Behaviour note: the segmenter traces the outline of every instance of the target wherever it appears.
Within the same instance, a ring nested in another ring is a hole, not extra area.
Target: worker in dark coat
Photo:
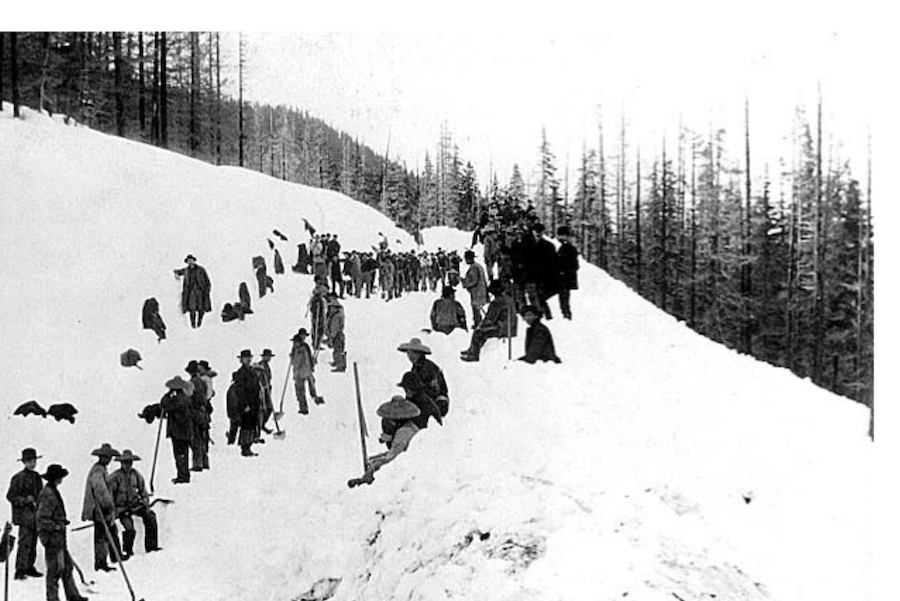
[[[430,316],[431,326],[432,330],[446,334],[450,334],[452,330],[459,328],[467,331],[466,316],[463,306],[459,302],[455,300],[455,289],[449,286],[444,286],[441,297],[435,301],[432,307]]]
[[[184,259],[188,267],[175,270],[176,277],[184,276],[181,305],[183,313],[190,313],[191,328],[199,328],[202,323],[203,315],[211,310],[211,301],[210,297],[211,283],[205,269],[196,263],[196,258],[190,254]]]
[[[38,498],[36,517],[38,537],[45,549],[46,577],[46,601],[59,601],[58,585],[61,578],[67,601],[87,601],[86,597],[81,596],[77,588],[73,574],[74,564],[67,548],[66,528],[69,524],[64,503],[57,488],[69,472],[58,464],[51,464],[41,477],[47,481]]]
[[[33,567],[36,558],[37,530],[36,512],[38,497],[43,487],[41,476],[35,470],[39,457],[34,448],[26,448],[22,452],[20,461],[24,464],[24,468],[13,476],[10,482],[6,497],[12,508],[12,523],[17,526],[19,535],[14,578],[22,581],[28,577],[39,577],[44,576]]]
[[[485,316],[477,328],[473,330],[470,347],[461,353],[461,359],[468,362],[478,361],[480,357],[480,351],[485,342],[490,338],[504,338],[517,336],[518,318],[515,312],[514,302],[506,293],[505,288],[499,280],[494,280],[488,288],[488,292],[494,297],[489,306]]]
[[[261,397],[259,419],[259,431],[269,434],[273,431],[266,426],[274,410],[272,398],[272,372],[270,362],[275,355],[271,349],[264,349],[261,355],[260,361],[252,365],[252,369],[257,377],[261,390]],[[263,440],[259,437],[258,441]]]
[[[559,292],[559,272],[557,251],[552,242],[543,237],[545,229],[542,223],[536,223],[532,228],[535,242],[533,258],[536,275],[536,284],[535,295],[531,302],[540,308],[545,319],[552,319],[552,315],[547,301]]]
[[[578,250],[573,243],[573,238],[569,226],[562,226],[558,229],[557,236],[562,242],[557,251],[557,262],[559,273],[559,299],[560,309],[565,319],[571,320],[572,316],[570,304],[571,290],[578,290],[578,281],[577,274],[579,267]]]
[[[530,305],[523,308],[522,315],[529,327],[526,333],[525,348],[525,355],[518,359],[532,365],[537,361],[551,361],[557,363],[562,363],[556,354],[552,335],[546,325],[541,322],[541,310],[534,306]]]
[[[442,417],[447,415],[449,408],[448,388],[443,374],[440,368],[425,356],[432,353],[430,348],[423,344],[419,338],[412,338],[409,342],[403,343],[397,349],[405,353],[412,364],[411,371],[417,375],[422,382],[423,390],[438,406]]]
[[[190,447],[191,451],[191,471],[198,472],[209,468],[209,460],[208,456],[209,440],[212,406],[208,398],[206,381],[200,376],[201,369],[197,360],[190,360],[185,370],[190,376],[190,382],[194,391],[190,395],[192,420],[194,425],[193,434]]]
[[[232,374],[232,384],[235,396],[236,408],[239,418],[240,429],[238,435],[238,443],[241,448],[241,455],[245,457],[257,456],[257,453],[253,452],[252,446],[259,438],[259,416],[262,391],[257,377],[251,367],[253,355],[249,349],[243,349],[238,357],[240,361],[240,368]]]
[[[116,459],[122,466],[109,476],[108,485],[114,501],[117,516],[123,526],[123,559],[128,560],[134,553],[134,542],[136,537],[133,516],[141,517],[144,528],[144,541],[145,551],[149,553],[158,550],[157,518],[154,511],[150,508],[149,497],[146,490],[144,478],[140,472],[133,468],[133,462],[141,460],[139,456],[133,454],[130,449],[126,449]]]
[[[194,435],[193,415],[190,395],[186,392],[191,383],[184,381],[180,376],[176,376],[165,384],[169,391],[161,398],[161,404],[167,418],[167,437],[171,439],[177,475],[172,482],[177,484],[190,482],[189,459],[189,448]]]

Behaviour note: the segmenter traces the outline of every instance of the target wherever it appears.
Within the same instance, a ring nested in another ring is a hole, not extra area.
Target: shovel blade
[[[280,431],[274,433],[273,438],[276,440],[284,440],[286,436],[286,431]]]
[[[283,419],[284,415],[284,413],[282,412],[275,412],[274,415],[275,420],[279,420]]]

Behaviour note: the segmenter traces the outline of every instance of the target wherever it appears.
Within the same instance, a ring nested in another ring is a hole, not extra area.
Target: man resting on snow
[[[533,305],[527,305],[522,310],[522,315],[529,327],[526,333],[525,348],[526,354],[518,359],[527,363],[532,364],[538,361],[550,361],[561,364],[560,358],[556,355],[552,335],[546,325],[541,322],[541,310]]]
[[[374,473],[406,451],[412,439],[421,429],[412,421],[420,415],[420,411],[417,406],[401,395],[394,395],[390,401],[379,406],[377,413],[382,419],[382,433],[378,439],[388,446],[388,451],[368,458],[367,468],[362,477],[350,480],[347,485],[352,488],[364,483],[371,484],[374,480]]]

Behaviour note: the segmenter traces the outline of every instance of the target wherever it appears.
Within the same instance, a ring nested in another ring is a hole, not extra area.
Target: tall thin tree
[[[138,38],[138,107],[139,127],[141,132],[145,132],[146,122],[146,102],[145,69],[145,47],[143,37],[143,31],[138,31]]]
[[[14,118],[20,118],[20,113],[19,104],[20,100],[19,91],[18,51],[18,36],[17,32],[10,32],[10,67],[11,87],[13,110]]]
[[[116,134],[119,136],[125,136],[125,131],[124,98],[123,89],[123,75],[124,63],[122,55],[121,40],[121,32],[113,32],[113,59],[114,81],[115,115],[115,120]]]
[[[199,32],[193,31],[189,33],[190,53],[190,83],[189,106],[189,145],[191,156],[197,156],[200,147],[199,120],[200,90],[200,59]]]
[[[160,122],[159,126],[160,132],[159,138],[160,144],[163,148],[168,148],[168,95],[167,72],[167,35],[164,31],[160,33],[159,64],[160,73],[159,76],[159,105]]]
[[[244,86],[243,82],[244,60],[244,43],[243,34],[240,33],[238,42],[238,71],[239,79],[238,92],[239,96],[238,100],[239,126],[239,134],[238,138],[239,146],[239,166],[244,167],[244,107],[243,98]]]

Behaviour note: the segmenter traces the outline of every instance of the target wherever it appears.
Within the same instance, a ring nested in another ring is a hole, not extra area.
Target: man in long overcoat
[[[211,301],[210,297],[211,283],[206,270],[196,262],[196,258],[190,253],[184,260],[188,267],[175,270],[176,277],[184,276],[182,291],[181,305],[183,313],[190,313],[191,328],[197,328],[201,326],[204,314],[211,311]]]
[[[109,443],[105,443],[99,448],[94,450],[91,454],[97,457],[97,461],[91,468],[86,479],[82,515],[82,520],[94,522],[94,566],[97,571],[110,571],[115,570],[108,564],[108,557],[110,553],[107,530],[111,536],[114,545],[118,548],[118,538],[115,524],[116,512],[114,501],[107,482],[108,476],[107,467],[114,456],[119,456],[119,452],[112,448]]]
[[[39,457],[34,448],[27,448],[22,451],[21,460],[25,467],[12,477],[6,497],[12,508],[12,523],[18,527],[19,536],[14,578],[18,580],[23,580],[30,576],[39,577],[43,575],[35,569],[34,564],[36,557],[37,533],[36,511],[38,497],[43,486],[41,477],[35,469]]]
[[[87,601],[87,598],[80,595],[73,576],[74,563],[68,551],[66,529],[69,524],[64,503],[57,488],[69,472],[58,464],[51,464],[42,476],[48,483],[41,491],[36,511],[37,533],[40,540],[45,549],[45,562],[47,567],[46,584],[46,601],[59,601],[58,585],[61,578],[67,601]]]

